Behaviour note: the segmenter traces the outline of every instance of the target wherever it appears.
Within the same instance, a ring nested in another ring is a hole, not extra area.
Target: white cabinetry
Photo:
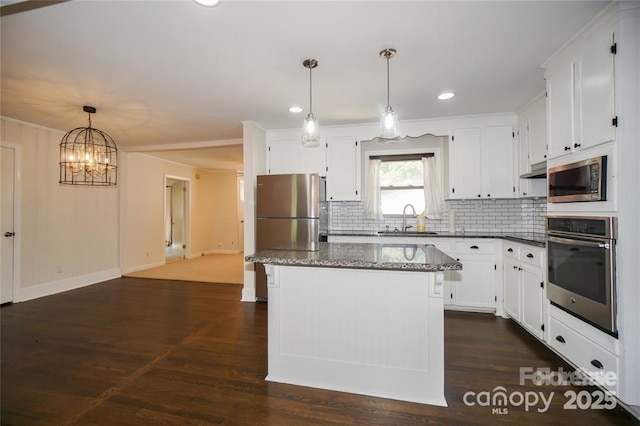
[[[547,65],[546,77],[547,81],[548,109],[547,114],[548,126],[549,158],[555,158],[613,140],[615,136],[614,83],[614,69],[615,45],[613,41],[613,32],[603,31],[586,40],[568,57],[559,58]]]
[[[468,310],[495,311],[497,298],[495,293],[496,267],[496,243],[490,240],[481,241],[468,239],[456,240],[454,249],[455,258],[464,265],[462,271],[452,271],[444,277],[449,287],[450,307]]]
[[[599,383],[609,390],[618,394],[619,353],[618,340],[601,332],[555,307],[552,305],[550,315],[549,345],[572,364],[584,372],[596,378],[606,374],[615,379],[604,383]]]
[[[532,334],[540,339],[544,338],[544,327],[545,303],[544,282],[545,248],[538,247],[508,241],[503,243],[504,311],[512,318],[519,323]]]
[[[521,111],[518,117],[518,170],[516,174],[519,176],[533,171],[531,166],[546,162],[547,153],[546,98],[543,96]],[[546,196],[546,180],[543,178],[535,178],[533,179],[519,179],[519,197],[539,197]]]
[[[267,166],[268,174],[310,173],[308,174],[316,173],[322,176],[326,175],[327,162],[326,155],[326,144],[323,140],[317,147],[302,147],[299,140],[288,140],[284,141],[274,141],[268,144],[267,149]]]
[[[326,169],[327,187],[327,201],[358,201],[361,199],[360,180],[360,147],[355,137],[342,137],[338,138],[328,138],[326,144],[327,151],[326,155],[327,171]]]
[[[376,236],[354,236],[342,235],[328,237],[329,243],[347,242],[360,243],[401,244],[431,244],[451,257],[456,259],[463,264],[463,271],[444,271],[444,303],[447,309],[455,309],[468,311],[495,312],[501,316],[502,308],[495,302],[502,299],[501,292],[501,281],[497,273],[497,262],[499,241],[490,239],[481,240],[428,237]]]
[[[513,130],[511,126],[489,126],[484,128],[454,129],[450,147],[451,156],[450,163],[450,179],[451,185],[449,197],[453,199],[494,198],[514,198]]]

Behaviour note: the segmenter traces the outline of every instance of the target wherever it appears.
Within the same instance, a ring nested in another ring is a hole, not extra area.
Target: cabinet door
[[[538,100],[530,107],[529,112],[529,164],[535,164],[546,161],[547,153],[547,129],[546,106],[546,98],[543,97]]]
[[[269,144],[267,153],[268,159],[267,169],[269,174],[310,173],[308,174],[316,173],[322,176],[326,176],[326,145],[323,140],[318,147],[302,147],[300,141],[296,140],[290,140],[288,141],[274,141]]]
[[[611,48],[613,37],[611,33],[605,32],[586,48],[576,65],[579,78],[578,84],[579,110],[575,112],[580,115],[581,130],[580,145],[581,149],[614,140],[614,127],[611,122],[615,115],[614,110],[614,86],[613,71],[615,55],[611,54]]]
[[[452,287],[453,297],[453,303],[458,306],[465,307],[495,308],[495,298],[493,286],[495,270],[494,267],[494,261],[483,256],[459,256],[460,261],[463,265],[463,271],[455,271],[459,274]]]
[[[482,198],[514,198],[514,173],[513,169],[514,165],[513,146],[513,130],[511,126],[493,126],[484,129],[481,147],[481,166]]]
[[[544,280],[543,273],[541,269],[522,264],[522,299],[523,301],[521,322],[531,333],[541,339],[543,339],[543,335],[542,326],[544,322],[543,319]]]
[[[450,197],[456,199],[462,199],[477,198],[481,197],[481,161],[480,157],[481,149],[481,132],[479,128],[473,128],[469,129],[461,129],[453,131],[453,138],[450,145],[452,155],[451,170],[452,174],[451,179],[452,185]]]
[[[359,201],[360,199],[359,159],[359,145],[354,137],[344,137],[340,138],[327,138],[327,201]]]
[[[520,322],[521,318],[521,286],[522,288],[520,268],[518,263],[508,259],[504,259],[504,309],[507,314],[516,321]]]
[[[296,173],[297,161],[296,156],[297,150],[293,148],[295,142],[291,141],[278,141],[270,144],[267,149],[267,168],[268,174],[283,174]]]
[[[573,140],[573,112],[574,106],[573,102],[574,84],[574,66],[573,62],[569,62],[547,71],[547,96],[548,158],[556,158],[571,152]]]
[[[521,175],[530,171],[530,156],[529,152],[530,148],[530,136],[529,129],[530,121],[528,116],[522,115],[518,117],[518,170],[517,175]]]

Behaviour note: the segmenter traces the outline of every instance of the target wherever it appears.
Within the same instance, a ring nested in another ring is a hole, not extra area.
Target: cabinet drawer
[[[505,258],[509,258],[518,260],[519,259],[520,251],[520,246],[516,244],[508,242],[504,242],[503,245],[503,255]]]
[[[493,242],[479,241],[470,240],[466,241],[457,241],[455,244],[455,250],[456,254],[491,254],[495,252],[495,245]]]
[[[544,262],[545,250],[537,247],[529,246],[521,246],[520,249],[520,260],[524,263],[541,268],[544,267]]]
[[[550,345],[572,363],[581,369],[590,373],[601,374],[607,373],[611,376],[611,372],[615,373],[617,379],[618,370],[618,357],[555,318],[551,317],[550,322]],[[603,386],[612,391],[617,391],[617,382],[618,380],[613,380],[616,384],[607,385]]]

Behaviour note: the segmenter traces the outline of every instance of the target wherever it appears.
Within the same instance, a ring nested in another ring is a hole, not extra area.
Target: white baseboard
[[[254,287],[248,288],[243,286],[241,302],[256,302],[255,289]]]
[[[143,270],[150,269],[156,267],[163,266],[167,263],[163,260],[163,261],[153,263],[129,268],[125,271],[125,274],[137,272]]]
[[[25,287],[20,288],[19,294],[20,298],[19,302],[22,302],[59,293],[87,286],[111,279],[122,277],[121,271],[118,267],[106,270],[80,276],[72,277],[67,279],[45,283],[33,286]]]

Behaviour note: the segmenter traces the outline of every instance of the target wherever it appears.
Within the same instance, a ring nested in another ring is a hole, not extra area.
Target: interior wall
[[[212,172],[203,170],[197,170],[197,175],[195,180],[191,182],[192,192],[192,205],[191,214],[192,222],[191,245],[191,257],[195,257],[213,252],[215,246],[213,240],[214,231],[213,228],[215,220],[214,213],[214,205],[218,202],[214,196],[214,185],[215,177]]]
[[[213,229],[214,251],[221,253],[238,253],[240,249],[240,245],[238,240],[239,236],[238,205],[238,189],[237,174],[235,170],[228,171],[217,171],[212,173],[214,177],[212,198],[215,200],[213,211]]]
[[[2,141],[20,145],[22,149],[21,202],[20,229],[16,229],[16,238],[20,238],[20,256],[21,260],[19,290],[14,301],[26,300],[75,288],[120,276],[118,261],[119,226],[118,211],[119,204],[118,187],[88,187],[59,185],[59,143],[65,133],[8,119],[0,118]]]
[[[187,246],[186,257],[194,257],[213,250],[213,243],[208,231],[212,218],[206,213],[199,210],[210,193],[207,186],[199,183],[206,174],[193,167],[180,164],[139,153],[127,153],[127,166],[126,181],[122,183],[123,199],[123,208],[121,212],[123,222],[122,267],[124,273],[135,271],[161,265],[165,263],[164,244],[164,192],[166,176],[189,180],[190,193],[187,197],[187,214],[190,218],[189,232],[185,239]],[[196,174],[201,178],[196,180]]]

